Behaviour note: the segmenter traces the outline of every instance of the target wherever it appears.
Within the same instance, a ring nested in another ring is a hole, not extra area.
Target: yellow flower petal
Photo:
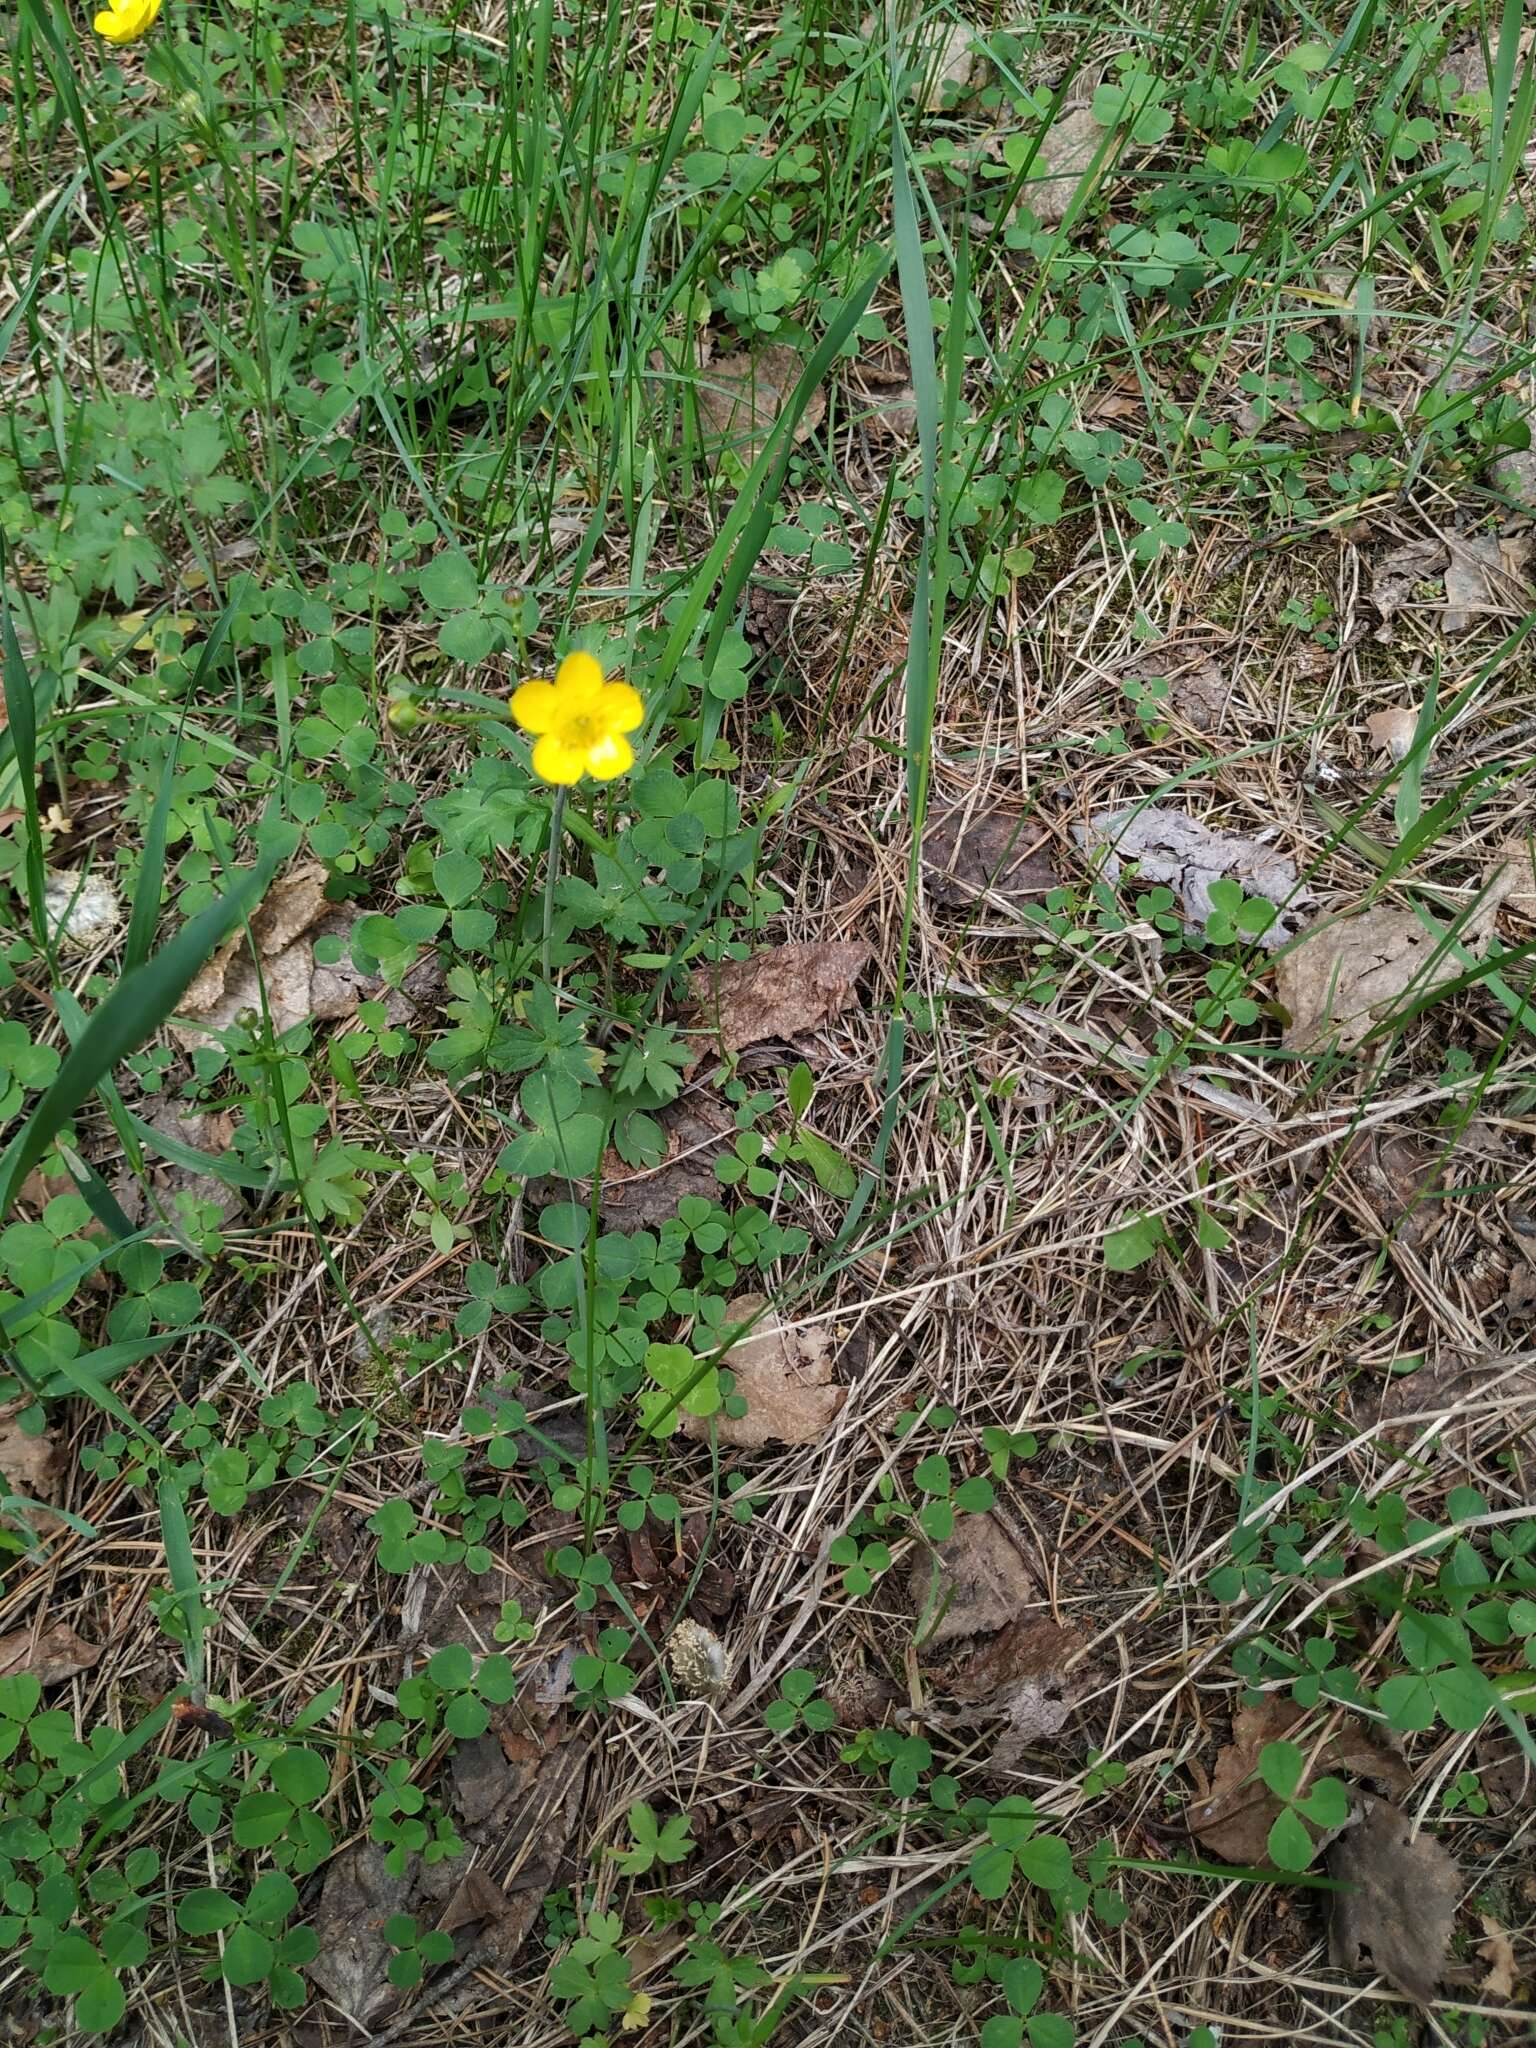
[[[604,672],[596,657],[577,650],[564,657],[556,671],[555,686],[567,700],[570,711],[585,709],[590,700],[596,697],[604,686]]]
[[[633,766],[635,757],[632,745],[620,734],[610,734],[594,742],[586,750],[585,763],[587,771],[596,779],[606,781],[624,774]]]
[[[569,786],[579,782],[587,767],[588,755],[585,746],[569,744],[562,731],[546,733],[537,740],[532,755],[533,771],[542,781],[560,786]]]
[[[551,732],[562,719],[560,698],[556,685],[544,679],[529,679],[512,694],[510,708],[513,718],[526,731],[536,735]]]
[[[120,45],[139,39],[152,26],[160,11],[162,0],[121,0],[118,4],[96,15],[93,26],[106,41]]]
[[[600,694],[592,716],[608,731],[622,733],[634,731],[644,722],[644,706],[639,694],[628,684],[616,681],[606,684]]]

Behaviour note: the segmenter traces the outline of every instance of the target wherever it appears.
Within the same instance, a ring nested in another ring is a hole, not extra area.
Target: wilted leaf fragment
[[[350,926],[344,914],[335,913],[324,897],[325,869],[317,863],[305,863],[274,883],[251,920],[251,933],[260,962],[260,978],[244,931],[232,936],[197,976],[183,998],[171,1032],[188,1051],[209,1044],[247,1012],[260,1016],[263,986],[274,1032],[277,1036],[312,1017],[338,1018],[355,1010],[361,988],[361,979],[344,966],[328,968],[316,964],[313,947],[320,936],[343,936]]]
[[[1329,1854],[1329,1875],[1351,1888],[1333,1895],[1329,1929],[1330,1960],[1335,1967],[1378,1974],[1423,2003],[1433,1998],[1447,1958],[1462,1884],[1456,1864],[1436,1840],[1423,1832],[1415,1835],[1407,1816],[1385,1801],[1373,1803],[1364,1820],[1338,1839]]]
[[[919,1639],[924,1647],[937,1647],[962,1636],[987,1635],[1006,1628],[1040,1600],[1040,1581],[1017,1541],[996,1514],[967,1514],[959,1520],[954,1535],[930,1551],[923,1548],[915,1554],[909,1580],[909,1597],[918,1619]]]
[[[0,1493],[21,1496],[33,1501],[48,1503],[58,1499],[63,1481],[63,1455],[57,1439],[50,1430],[29,1434],[21,1427],[21,1414],[34,1404],[24,1399],[0,1411]]]
[[[1260,1774],[1262,1754],[1268,1744],[1285,1741],[1303,1718],[1302,1710],[1288,1699],[1272,1694],[1257,1708],[1240,1708],[1233,1717],[1230,1742],[1217,1754],[1208,1796],[1190,1809],[1189,1829],[1207,1849],[1229,1863],[1262,1867],[1270,1862],[1270,1831],[1282,1811],[1282,1802]],[[1377,1743],[1356,1723],[1346,1722],[1315,1755],[1316,1743],[1304,1744],[1312,1764],[1294,1789],[1303,1793],[1316,1776],[1329,1771],[1348,1772],[1382,1785],[1400,1796],[1408,1791],[1412,1778],[1403,1760]]]
[[[1394,762],[1402,763],[1412,747],[1419,715],[1411,709],[1395,707],[1369,714],[1365,721],[1368,736],[1374,748],[1389,755]]]
[[[712,359],[698,368],[694,389],[707,453],[716,461],[728,448],[746,465],[755,459],[792,395],[805,365],[797,353],[784,345],[768,344],[754,352],[742,351]],[[819,388],[812,392],[794,428],[794,439],[801,442],[819,426],[825,414],[825,396]]]
[[[1064,219],[1084,177],[1100,149],[1107,133],[1086,105],[1065,113],[1047,130],[1023,188],[1022,197],[1043,227],[1054,227]]]
[[[1458,949],[1438,937],[1413,913],[1381,906],[1352,917],[1323,916],[1315,921],[1276,965],[1276,994],[1289,1020],[1283,1043],[1293,1050],[1307,1049],[1335,1034],[1342,1048],[1352,1048],[1403,1002],[1420,1000],[1436,988],[1457,980],[1466,970]],[[1460,953],[1471,949],[1477,936],[1466,930],[1459,941]]]
[[[747,1414],[734,1418],[724,1414],[712,1419],[722,1443],[742,1448],[758,1448],[771,1442],[800,1446],[817,1441],[830,1429],[847,1399],[848,1389],[833,1380],[835,1341],[824,1325],[799,1328],[783,1323],[760,1294],[742,1294],[726,1304],[724,1327],[753,1322],[752,1332],[734,1345],[719,1362],[734,1376],[736,1393],[747,1401]],[[681,1416],[684,1434],[707,1441],[712,1420],[685,1412]]]
[[[974,32],[967,24],[929,15],[911,0],[886,0],[883,9],[864,18],[859,33],[868,42],[882,27],[900,43],[905,90],[926,111],[935,111],[957,99],[981,81],[986,61],[977,46]]]
[[[1101,855],[1101,870],[1108,882],[1117,882],[1125,864],[1134,860],[1138,885],[1163,885],[1175,891],[1188,931],[1202,934],[1215,906],[1210,893],[1212,884],[1222,881],[1237,882],[1248,898],[1262,898],[1275,906],[1278,915],[1257,938],[1266,947],[1277,947],[1296,930],[1292,912],[1313,900],[1301,886],[1294,865],[1271,847],[1252,837],[1215,831],[1176,808],[1148,805],[1092,816],[1087,826],[1073,826],[1074,836],[1087,853]]]
[[[1011,1770],[1027,1747],[1057,1733],[1065,1723],[1086,1685],[1086,1673],[1071,1674],[1066,1667],[1086,1646],[1087,1639],[1077,1630],[1058,1625],[1046,1616],[1020,1616],[979,1647],[950,1674],[945,1684],[956,1698],[1003,1716],[1006,1723],[990,1758],[994,1770]]]
[[[1451,538],[1450,560],[1445,572],[1445,604],[1441,621],[1444,632],[1451,637],[1465,632],[1481,618],[1523,613],[1529,606],[1529,588],[1524,579],[1536,543],[1530,535],[1504,536],[1487,534],[1470,539]]]
[[[707,1031],[723,1053],[729,1053],[770,1040],[787,1040],[822,1029],[852,1003],[857,979],[872,959],[871,949],[860,942],[792,943],[756,953],[744,961],[713,962],[693,972],[690,1026]]]
[[[45,1687],[60,1682],[94,1666],[100,1658],[100,1648],[85,1642],[68,1624],[56,1623],[36,1634],[30,1629],[23,1629],[0,1637],[0,1679],[28,1674]]]
[[[1390,642],[1394,637],[1392,622],[1398,612],[1417,602],[1423,602],[1423,587],[1439,581],[1450,560],[1448,547],[1438,538],[1412,540],[1390,550],[1375,564],[1372,574],[1371,598],[1381,622],[1375,636],[1379,641]]]
[[[1029,825],[1018,811],[1001,806],[973,808],[961,802],[937,814],[925,833],[923,851],[925,883],[930,900],[946,908],[966,907],[982,895],[994,895],[1014,904],[1040,899],[1059,884],[1047,834],[1040,827]]]

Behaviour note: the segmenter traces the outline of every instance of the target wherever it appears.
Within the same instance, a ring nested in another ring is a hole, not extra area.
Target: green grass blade
[[[25,834],[24,861],[29,918],[39,947],[52,962],[52,943],[46,916],[44,859],[36,788],[37,702],[16,635],[6,592],[4,548],[0,541],[0,637],[3,641],[3,659],[0,663],[9,734],[14,752]]]
[[[259,902],[274,866],[270,858],[244,876],[218,900],[193,917],[155,957],[127,974],[95,1013],[25,1125],[0,1159],[0,1217],[7,1213],[21,1183],[73,1115],[125,1056],[147,1040],[168,1018],[193,978],[233,925]]]
[[[166,1481],[159,1486],[158,1501],[163,1542],[172,1588],[178,1599],[185,1631],[188,1679],[195,1693],[200,1693],[204,1684],[205,1665],[202,1616],[202,1592],[183,1502],[173,1483]]]

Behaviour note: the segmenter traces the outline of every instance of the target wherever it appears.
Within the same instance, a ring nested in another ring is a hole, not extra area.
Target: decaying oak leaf
[[[1460,1872],[1447,1851],[1430,1835],[1414,1832],[1409,1819],[1392,1804],[1373,1801],[1363,1820],[1340,1836],[1329,1853],[1329,1875],[1349,1888],[1332,1895],[1329,1920],[1329,1958],[1334,1967],[1379,1975],[1422,2003],[1432,2000],[1446,1962],[1461,1891]]]
[[[960,802],[937,813],[925,832],[923,848],[924,883],[930,900],[948,909],[968,906],[984,893],[1016,903],[1038,900],[1060,883],[1047,834],[1041,827],[1027,823],[1019,811],[1003,806],[974,808]]]
[[[1372,746],[1401,764],[1412,747],[1419,715],[1409,708],[1395,707],[1368,714],[1365,720],[1366,731]]]
[[[1157,805],[1140,805],[1121,811],[1095,814],[1086,825],[1075,825],[1072,833],[1086,853],[1098,856],[1102,873],[1111,884],[1118,880],[1125,862],[1135,861],[1138,886],[1164,884],[1177,896],[1187,931],[1202,933],[1214,908],[1210,893],[1212,884],[1225,880],[1238,883],[1249,898],[1267,898],[1279,914],[1256,941],[1269,948],[1280,946],[1296,929],[1293,912],[1314,900],[1301,885],[1294,864],[1258,838],[1215,831],[1178,809]]]
[[[995,1513],[962,1515],[952,1536],[932,1550],[920,1549],[915,1553],[908,1581],[908,1595],[918,1619],[918,1641],[923,1648],[935,1648],[960,1637],[987,1635],[1006,1628],[1041,1600],[1041,1581],[1022,1545]]]
[[[64,1475],[62,1446],[50,1430],[30,1435],[22,1430],[20,1418],[24,1411],[35,1404],[25,1398],[0,1410],[0,1492],[23,1496],[37,1502],[50,1503],[58,1499]]]
[[[755,953],[746,960],[711,963],[695,970],[691,978],[691,1005],[687,1021],[690,1029],[707,1033],[711,1042],[706,1049],[730,1053],[770,1040],[789,1040],[824,1028],[853,1002],[857,979],[872,959],[871,947],[857,942],[790,943]]]
[[[1054,227],[1062,221],[1108,133],[1095,119],[1087,106],[1066,111],[1046,132],[1020,195],[1043,227]]]
[[[1445,601],[1441,623],[1445,634],[1455,636],[1465,632],[1481,618],[1519,615],[1529,609],[1530,589],[1524,578],[1536,548],[1536,536],[1488,535],[1465,539],[1454,536],[1450,541],[1450,561],[1445,572]]]
[[[230,937],[189,986],[170,1030],[187,1051],[212,1043],[216,1034],[228,1030],[243,1013],[261,1013],[261,988],[264,983],[274,1033],[279,1034],[308,1019],[346,1016],[356,1007],[363,981],[349,969],[316,966],[313,947],[320,936],[346,936],[351,920],[332,911],[324,896],[325,869],[317,863],[305,863],[274,883],[251,920],[251,932],[261,964],[260,978],[244,932]]]
[[[1260,1754],[1267,1743],[1291,1737],[1304,1711],[1281,1695],[1268,1695],[1259,1707],[1238,1709],[1232,1720],[1232,1739],[1217,1755],[1208,1795],[1189,1810],[1190,1830],[1205,1847],[1227,1862],[1251,1866],[1269,1863],[1268,1839],[1271,1826],[1281,1811],[1281,1802],[1258,1775]],[[1317,1744],[1301,1741],[1311,1760],[1301,1790],[1325,1773],[1346,1773],[1367,1779],[1402,1797],[1411,1786],[1411,1775],[1404,1760],[1372,1739],[1367,1730],[1346,1721],[1313,1756]]]
[[[1467,970],[1459,953],[1473,952],[1486,938],[1486,927],[1465,927],[1454,948],[1432,932],[1413,912],[1382,906],[1351,916],[1324,915],[1315,920],[1276,964],[1276,995],[1290,1021],[1283,1036],[1286,1047],[1302,1051],[1333,1035],[1345,1050],[1357,1045],[1381,1021],[1404,1004],[1420,1000],[1435,989],[1455,981]]]
[[[1429,606],[1434,594],[1428,587],[1439,582],[1450,560],[1449,548],[1437,537],[1410,540],[1387,551],[1375,564],[1372,572],[1371,599],[1380,620],[1375,636],[1378,641],[1389,642],[1395,637],[1392,623],[1397,614],[1413,605]]]
[[[709,1419],[680,1410],[684,1434],[706,1441],[713,1426],[722,1443],[741,1448],[758,1448],[770,1442],[799,1446],[817,1441],[831,1428],[848,1397],[848,1389],[832,1378],[837,1343],[824,1324],[799,1328],[783,1323],[760,1294],[745,1293],[728,1301],[722,1322],[726,1328],[750,1322],[755,1326],[718,1361],[734,1375],[736,1393],[747,1401],[747,1412],[737,1419],[724,1414]]]
[[[0,1638],[0,1679],[28,1674],[45,1686],[60,1682],[94,1666],[101,1656],[100,1647],[85,1642],[68,1624],[55,1623],[37,1633],[29,1629],[15,1631]]]
[[[805,367],[797,351],[780,344],[768,344],[758,349],[714,357],[698,368],[693,386],[707,453],[716,461],[729,448],[747,465],[755,459],[786,406]],[[794,429],[794,440],[802,441],[818,428],[825,414],[826,397],[819,388],[812,392]]]
[[[632,1168],[611,1148],[603,1155],[600,1192],[602,1220],[609,1228],[621,1231],[653,1229],[676,1216],[679,1202],[686,1196],[718,1199],[721,1185],[713,1170],[715,1159],[731,1149],[735,1133],[734,1123],[711,1097],[697,1093],[656,1113],[666,1141],[666,1155],[656,1167]]]

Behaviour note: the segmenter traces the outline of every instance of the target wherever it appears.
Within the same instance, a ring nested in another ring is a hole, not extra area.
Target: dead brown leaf
[[[1488,887],[1498,895],[1503,908],[1524,919],[1536,921],[1536,846],[1529,837],[1514,835],[1503,845],[1489,874]]]
[[[1207,732],[1219,729],[1225,718],[1233,697],[1233,678],[1213,659],[1203,659],[1187,669],[1169,676],[1169,698],[1174,709],[1196,731]]]
[[[843,374],[844,391],[860,425],[873,434],[902,443],[910,442],[916,434],[917,418],[916,399],[906,356],[879,359],[868,356],[848,365]]]
[[[1427,606],[1432,600],[1434,592],[1426,594],[1425,587],[1439,582],[1450,560],[1449,548],[1437,537],[1414,539],[1388,550],[1373,566],[1371,597],[1381,622],[1375,636],[1378,641],[1390,642],[1394,636],[1392,623],[1397,613],[1415,605]]]
[[[968,1513],[958,1521],[954,1535],[931,1551],[924,1549],[915,1553],[907,1590],[919,1623],[919,1640],[924,1648],[936,1648],[960,1637],[991,1634],[1006,1628],[1041,1600],[1041,1584],[1032,1560],[1024,1551],[1023,1538],[1015,1536],[995,1512],[982,1515]]]
[[[1436,1198],[1444,1186],[1448,1149],[1409,1132],[1361,1131],[1345,1149],[1343,1166],[1363,1197],[1381,1233],[1394,1232],[1397,1242],[1414,1251],[1424,1246],[1444,1218],[1444,1205]]]
[[[867,15],[860,25],[860,36],[867,42],[879,31],[899,37],[907,96],[916,98],[923,111],[934,111],[953,103],[980,82],[985,72],[985,56],[976,46],[975,31],[966,23],[928,15],[911,0],[886,0],[881,12]]]
[[[683,1433],[706,1441],[713,1426],[722,1443],[742,1448],[758,1448],[770,1442],[798,1445],[816,1442],[830,1429],[847,1399],[848,1389],[833,1380],[836,1341],[824,1324],[800,1328],[783,1323],[761,1295],[747,1292],[728,1301],[723,1319],[726,1327],[755,1320],[752,1332],[734,1345],[721,1362],[734,1376],[736,1393],[747,1401],[747,1413],[736,1419],[723,1414],[710,1419],[681,1412]]]
[[[1014,1769],[1026,1748],[1058,1733],[1090,1682],[1087,1670],[1069,1672],[1067,1666],[1088,1644],[1085,1635],[1042,1616],[1018,1616],[976,1650],[941,1681],[956,1698],[1003,1717],[1006,1724],[994,1748],[990,1766],[998,1772]]]
[[[768,1040],[791,1040],[824,1028],[853,1002],[856,982],[873,957],[870,946],[856,942],[790,943],[755,953],[746,960],[711,963],[695,970],[691,979],[692,1002],[687,1021],[691,1029],[708,1033],[711,1043],[707,1049],[731,1053]]]
[[[0,1678],[30,1674],[46,1687],[94,1667],[101,1654],[100,1648],[85,1642],[68,1624],[55,1623],[38,1633],[26,1628],[0,1637]]]
[[[924,836],[923,862],[927,892],[932,901],[947,909],[969,906],[981,895],[990,894],[1015,904],[1039,899],[1060,883],[1046,830],[1028,825],[1019,811],[1002,806],[974,809],[961,802],[936,813]]]
[[[715,1200],[721,1189],[713,1170],[714,1160],[730,1149],[735,1125],[711,1096],[695,1094],[658,1111],[657,1119],[665,1135],[666,1155],[656,1167],[636,1168],[626,1164],[612,1148],[603,1155],[600,1194],[602,1219],[608,1227],[622,1231],[654,1229],[676,1215],[679,1202],[689,1194]]]
[[[471,1947],[488,1961],[505,1965],[519,1950],[555,1877],[575,1823],[586,1774],[586,1747],[568,1741],[550,1751],[478,1822],[460,1828],[467,1847],[457,1856],[428,1866],[411,1854],[401,1878],[388,1874],[381,1846],[364,1840],[341,1852],[328,1866],[315,1920],[321,1946],[308,1974],[340,2009],[365,2027],[376,2027],[403,1997],[386,1979],[391,1948],[382,1931],[392,1913],[414,1911],[423,1923],[461,1934],[479,1924],[481,1933],[461,1941],[461,1955]]]
[[[1405,759],[1412,746],[1418,722],[1418,712],[1405,708],[1396,707],[1368,714],[1365,720],[1366,730],[1372,746],[1400,763]]]
[[[1064,113],[1047,131],[1022,190],[1022,198],[1042,226],[1054,227],[1063,220],[1108,132],[1093,117],[1091,110],[1084,105]]]
[[[1513,450],[1501,455],[1492,465],[1489,473],[1492,486],[1512,503],[1517,510],[1528,514],[1536,510],[1536,446],[1521,450]]]
[[[1515,1994],[1517,1964],[1513,1945],[1508,1932],[1488,1913],[1480,1913],[1479,1920],[1485,1939],[1478,1947],[1477,1954],[1489,1967],[1480,1987],[1480,1997],[1508,2002]]]
[[[1268,1864],[1268,1834],[1282,1804],[1257,1774],[1260,1754],[1267,1743],[1291,1738],[1304,1711],[1282,1695],[1268,1695],[1260,1706],[1240,1709],[1233,1715],[1231,1740],[1217,1755],[1208,1794],[1191,1809],[1189,1827],[1198,1840],[1225,1861],[1240,1864]],[[1317,1744],[1302,1742],[1311,1759],[1303,1783],[1303,1789],[1320,1775],[1346,1773],[1379,1783],[1400,1797],[1411,1787],[1411,1774],[1403,1759],[1374,1741],[1364,1728],[1346,1721],[1314,1755]]]
[[[732,449],[743,463],[750,463],[759,453],[795,388],[805,365],[796,350],[780,344],[766,344],[761,349],[716,356],[698,369],[694,387],[706,451],[716,462],[726,449]],[[827,402],[820,388],[813,391],[794,429],[794,440],[803,441],[822,423]]]
[[[507,1896],[487,1874],[483,1866],[476,1864],[467,1871],[450,1897],[438,1924],[440,1931],[450,1933],[485,1921],[500,1922],[511,1906]]]
[[[1413,912],[1383,906],[1351,916],[1323,915],[1302,932],[1298,943],[1279,958],[1276,973],[1276,996],[1289,1019],[1283,1042],[1294,1051],[1310,1048],[1323,1038],[1336,1035],[1343,1049],[1353,1048],[1406,998],[1416,1000],[1457,979],[1466,970],[1456,951],[1438,939]],[[1457,941],[1462,951],[1474,951],[1487,934],[1467,926]]]
[[[33,1435],[23,1432],[19,1418],[34,1403],[24,1398],[0,1410],[0,1491],[24,1496],[35,1501],[49,1503],[58,1500],[64,1477],[63,1447],[49,1429]]]
[[[243,931],[229,938],[188,988],[170,1030],[184,1048],[191,1051],[214,1042],[214,1035],[228,1030],[245,1011],[260,1015],[263,983],[274,1032],[279,1034],[318,1013],[313,1002],[315,971],[313,930],[328,913],[324,892],[325,870],[319,863],[305,863],[274,883],[250,923],[261,975]],[[355,994],[346,1008],[325,1014],[345,1014],[357,1005]]]
[[[1536,548],[1536,537],[1526,533],[1518,536],[1488,534],[1468,539],[1453,537],[1450,541],[1450,561],[1445,572],[1445,600],[1441,624],[1446,635],[1460,635],[1483,617],[1521,615],[1528,609],[1530,592],[1524,577]]]
[[[1258,942],[1271,948],[1280,945],[1296,931],[1294,912],[1314,900],[1301,885],[1294,864],[1257,838],[1215,831],[1178,809],[1145,804],[1120,811],[1094,814],[1086,826],[1074,825],[1072,833],[1086,853],[1099,856],[1100,871],[1110,883],[1117,881],[1126,862],[1135,861],[1138,884],[1169,886],[1179,900],[1187,931],[1201,934],[1212,911],[1210,884],[1223,879],[1236,880],[1250,896],[1264,896],[1277,907],[1277,917]]]
[[[1425,2004],[1432,1999],[1445,1966],[1461,1889],[1459,1869],[1444,1848],[1426,1833],[1414,1834],[1407,1816],[1386,1801],[1372,1802],[1364,1819],[1337,1839],[1329,1854],[1329,1875],[1350,1888],[1332,1895],[1329,1926],[1330,1960],[1334,1967],[1378,1975]]]

